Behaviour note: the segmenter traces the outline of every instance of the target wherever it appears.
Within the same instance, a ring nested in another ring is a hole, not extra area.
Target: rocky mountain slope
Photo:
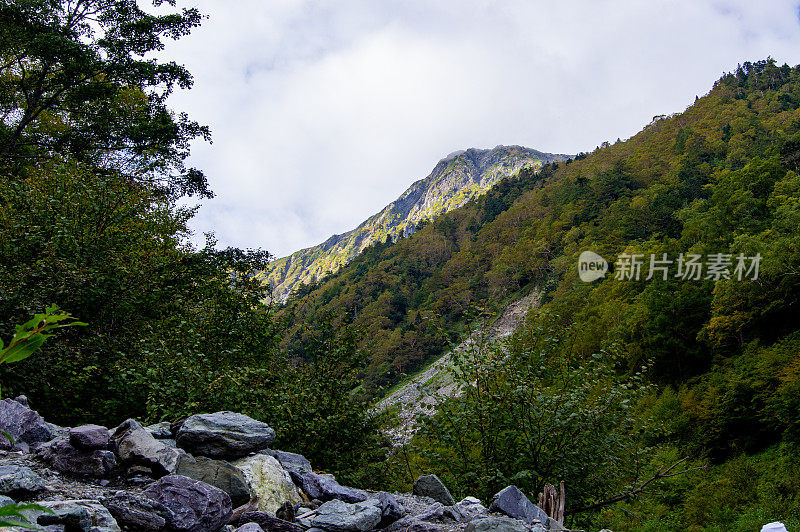
[[[351,231],[338,235],[334,235],[320,245],[305,249],[275,261],[268,270],[258,275],[273,288],[273,297],[279,300],[285,300],[294,288],[337,270],[373,243],[412,234],[420,223],[464,205],[470,199],[481,194],[503,179],[526,167],[540,168],[545,163],[567,159],[568,155],[545,153],[519,146],[498,146],[492,149],[470,149],[450,154],[439,162],[427,177],[414,183],[396,200]]]
[[[404,384],[381,400],[375,407],[381,412],[391,408],[398,408],[399,425],[391,428],[388,434],[394,445],[402,445],[408,443],[416,430],[417,420],[422,413],[431,414],[436,405],[450,397],[458,396],[459,390],[451,375],[452,359],[450,351],[433,363],[427,368],[410,379]],[[524,319],[530,309],[538,306],[541,298],[541,291],[535,290],[529,294],[509,304],[496,320],[476,330],[465,340],[454,349],[464,351],[477,342],[492,342],[506,338],[513,334]]]

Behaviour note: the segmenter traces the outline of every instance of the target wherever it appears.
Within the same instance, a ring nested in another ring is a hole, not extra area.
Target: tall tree
[[[202,171],[184,166],[191,140],[197,137],[209,138],[209,130],[190,119],[183,113],[177,115],[167,108],[166,99],[175,87],[190,88],[193,79],[184,67],[172,62],[161,62],[152,55],[163,49],[165,40],[184,36],[200,23],[202,17],[196,9],[185,9],[164,14],[162,4],[175,5],[175,0],[153,0],[150,12],[141,8],[135,0],[0,0],[0,164],[7,177],[22,174],[34,161],[64,155],[119,176],[155,184],[174,196],[188,195],[212,196]]]

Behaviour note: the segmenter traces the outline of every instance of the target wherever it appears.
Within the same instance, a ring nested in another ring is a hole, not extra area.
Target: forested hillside
[[[672,483],[670,495],[613,515],[619,527],[651,526],[653,530],[738,522],[732,529],[751,530],[759,520],[798,508],[797,443],[800,414],[800,339],[797,328],[800,269],[800,68],[781,67],[770,60],[741,65],[680,114],[657,118],[632,139],[599,148],[564,164],[549,164],[537,175],[525,173],[392,246],[376,246],[345,269],[294,299],[284,311],[293,320],[287,345],[299,354],[314,336],[315,324],[329,320],[361,330],[371,358],[364,376],[367,387],[391,383],[443,351],[446,336],[455,336],[477,306],[492,308],[511,295],[537,286],[547,289],[547,301],[517,338],[518,367],[505,369],[541,394],[532,404],[570,392],[563,383],[595,382],[598,390],[648,390],[624,402],[638,407],[630,421],[575,429],[573,445],[579,449],[594,434],[640,434],[626,444],[644,451],[648,465],[686,454],[697,467],[705,463],[712,469],[689,473]],[[570,463],[523,459],[529,447],[517,445],[531,435],[511,412],[513,389],[496,364],[479,365],[498,389],[480,396],[481,401],[454,400],[450,413],[428,435],[417,438],[419,460],[455,483],[488,493],[513,478],[533,489],[563,477],[586,484],[586,472],[571,470]],[[578,256],[589,249],[613,262],[622,254],[646,256],[640,279],[617,278],[614,272],[590,284],[578,280]],[[578,494],[573,507],[592,507],[614,490],[632,489],[636,477],[623,474],[622,446],[593,465],[596,471],[621,473],[620,479]],[[679,254],[698,254],[706,263],[713,254],[730,255],[729,278],[704,271],[697,280],[677,276]],[[667,278],[646,279],[650,255],[674,260]],[[757,279],[735,275],[738,256],[761,257]],[[507,435],[489,448],[475,419],[482,419]],[[593,381],[587,363],[610,373]],[[462,421],[460,437],[446,428]],[[642,476],[642,461],[626,470]],[[566,378],[574,370],[587,373],[584,379]],[[469,460],[452,449],[471,448]]]

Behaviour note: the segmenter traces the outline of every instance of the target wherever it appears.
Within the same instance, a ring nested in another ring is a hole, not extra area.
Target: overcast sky
[[[203,202],[192,228],[198,233],[214,231],[222,246],[261,247],[280,257],[352,228],[401,194],[412,182],[427,175],[439,159],[458,149],[514,143],[549,152],[572,153],[591,150],[603,141],[631,137],[656,115],[682,111],[736,63],[773,56],[781,63],[800,64],[800,27],[797,2],[785,1],[536,1],[424,0],[417,1],[179,0],[179,5],[197,7],[210,17],[195,32],[168,47],[164,56],[186,65],[195,76],[195,88],[172,96],[171,105],[212,128],[213,144],[195,143],[191,163],[206,171],[217,197]]]

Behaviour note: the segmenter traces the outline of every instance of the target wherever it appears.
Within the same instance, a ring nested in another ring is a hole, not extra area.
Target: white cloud
[[[203,0],[197,6],[211,17],[189,37],[169,46],[164,55],[186,65],[196,75],[195,89],[174,95],[172,104],[213,129],[214,145],[196,144],[191,163],[206,170],[217,198],[205,202],[193,224],[198,233],[213,230],[223,245],[264,248],[280,256],[352,228],[401,193],[411,182],[426,175],[439,158],[457,149],[517,143],[545,151],[577,152],[636,133],[653,115],[681,111],[736,63],[772,56],[781,62],[800,63],[800,28],[796,3],[777,1],[765,6],[751,2],[605,1],[554,2],[455,0],[437,2],[253,0]]]

